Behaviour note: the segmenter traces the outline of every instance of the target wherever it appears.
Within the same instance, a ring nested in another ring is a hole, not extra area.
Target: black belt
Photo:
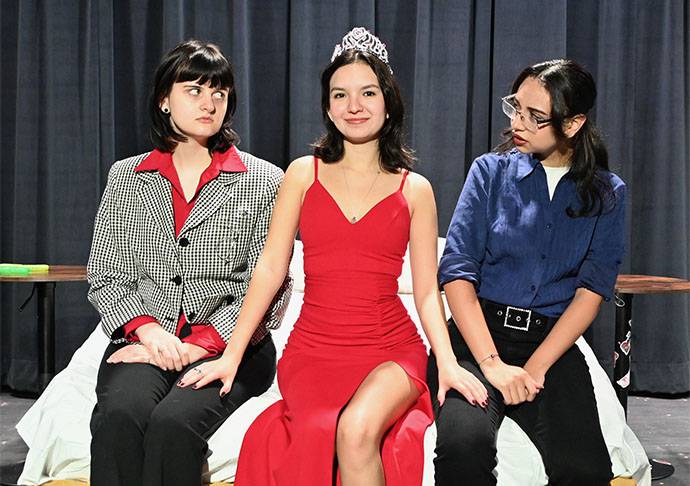
[[[506,328],[514,329],[526,332],[532,329],[543,329],[545,325],[551,328],[557,321],[559,317],[549,317],[531,310],[518,307],[500,304],[484,299],[480,298],[479,301],[486,319],[501,325]]]

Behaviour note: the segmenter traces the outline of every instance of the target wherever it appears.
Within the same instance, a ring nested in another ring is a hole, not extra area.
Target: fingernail
[[[228,393],[224,391],[223,391],[220,393],[220,397],[222,398]]]
[[[472,405],[476,405],[476,401],[473,399],[471,399],[470,402]]]
[[[191,387],[196,390],[198,388],[197,384],[195,384]]]
[[[183,381],[181,380],[180,379],[177,383],[178,386],[183,386]]]

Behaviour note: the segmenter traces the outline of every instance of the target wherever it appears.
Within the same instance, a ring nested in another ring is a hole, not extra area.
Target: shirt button
[[[235,300],[235,297],[232,295],[230,295],[226,297],[226,301],[227,305],[228,305],[232,304]]]
[[[536,290],[536,286],[535,285],[531,285],[530,289],[531,291],[535,291]]]
[[[179,243],[178,241],[179,246],[184,247],[188,246],[190,244],[189,240],[185,237],[181,237],[183,238],[180,238]]]
[[[550,223],[549,222],[546,226],[546,229],[549,230],[552,228],[552,224]]]
[[[190,312],[187,316],[187,317],[189,321],[193,321],[195,319],[196,315],[196,313],[194,312]]]
[[[541,258],[542,260],[546,259],[546,255],[545,254],[541,254]]]
[[[181,285],[182,281],[182,280],[181,276],[177,275],[170,280],[178,286]]]

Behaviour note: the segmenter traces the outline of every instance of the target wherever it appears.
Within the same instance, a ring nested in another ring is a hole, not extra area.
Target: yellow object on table
[[[4,263],[0,263],[0,275],[7,276],[19,276],[28,275],[32,273],[45,273],[49,271],[50,267],[46,264],[24,264]]]

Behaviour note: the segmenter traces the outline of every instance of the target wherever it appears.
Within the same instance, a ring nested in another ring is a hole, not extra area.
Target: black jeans
[[[95,486],[158,486],[167,485],[194,486],[201,485],[203,464],[208,449],[206,441],[235,410],[250,398],[259,395],[268,389],[274,379],[276,368],[276,351],[272,339],[268,336],[258,344],[247,348],[230,392],[220,399],[219,392],[222,383],[218,380],[198,390],[177,387],[176,382],[186,372],[166,371],[149,364],[108,364],[105,360],[124,344],[108,346],[99,369],[96,391],[97,401],[91,420],[91,472],[90,485]]]
[[[497,431],[505,415],[515,421],[526,433],[540,452],[551,485],[607,486],[612,478],[610,458],[601,431],[591,379],[584,357],[575,344],[547,372],[543,389],[534,401],[512,406],[505,406],[501,393],[486,380],[452,319],[448,323],[452,346],[459,363],[482,381],[489,392],[489,404],[487,410],[469,404],[455,389],[448,392],[443,407],[439,407],[436,397],[438,389],[438,372],[435,357],[431,355],[428,363],[427,378],[433,402],[438,434],[435,461],[435,486],[472,486],[495,485],[496,479],[492,472],[496,465],[496,443]],[[547,326],[527,331],[505,328],[499,319],[487,318],[490,331],[502,360],[510,365],[523,366],[549,330]]]

